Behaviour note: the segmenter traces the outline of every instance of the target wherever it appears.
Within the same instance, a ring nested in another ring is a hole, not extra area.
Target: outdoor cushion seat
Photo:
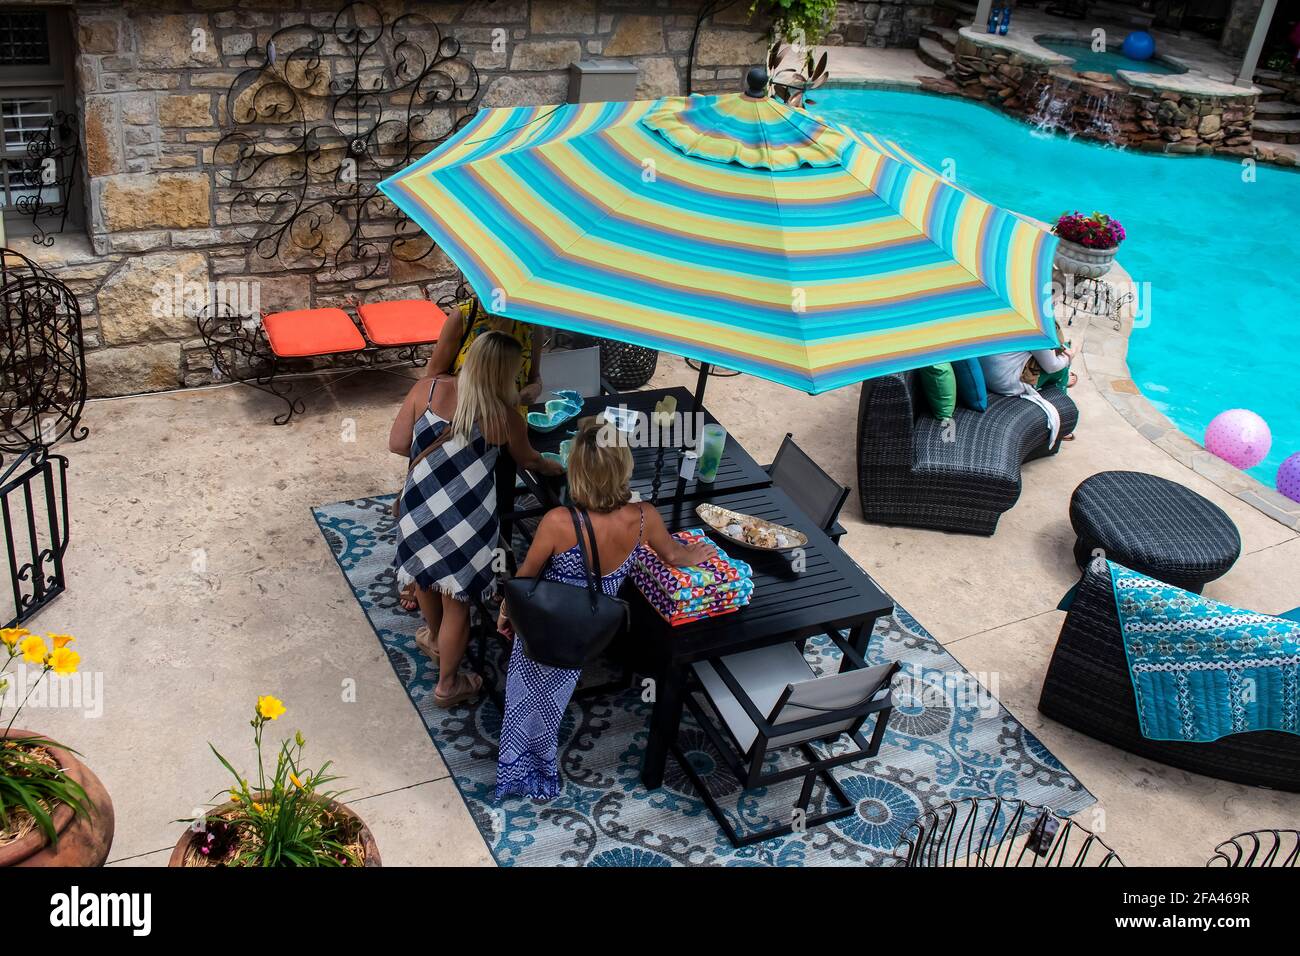
[[[950,424],[938,421],[929,412],[913,371],[880,377],[863,383],[859,406],[858,433],[858,481],[864,518],[874,522],[991,535],[1001,515],[1015,504],[1021,492],[1021,467],[1025,461],[1056,453],[1060,444],[1049,446],[1048,418],[1038,406],[1023,398],[990,394],[984,413],[958,406]],[[1056,408],[1061,418],[1060,436],[1072,433],[1078,423],[1078,408],[1063,390],[1051,387],[1039,393]]]
[[[1110,572],[1105,562],[1090,562],[1074,594],[1043,683],[1038,708],[1046,716],[1084,734],[1137,755],[1178,768],[1229,781],[1295,792],[1300,791],[1300,735],[1272,730],[1235,733],[1210,743],[1147,739],[1142,733]]]
[[[262,319],[262,326],[274,355],[285,358],[317,356],[358,351],[366,348],[366,342],[347,313],[337,308],[318,308],[271,313]]]
[[[402,300],[366,303],[358,306],[357,311],[366,335],[373,344],[379,346],[397,346],[436,343],[447,316],[437,304],[425,299]]]
[[[1158,476],[1128,471],[1109,471],[1096,474],[1082,482],[1072,495],[1069,512],[1071,524],[1078,536],[1073,553],[1080,568],[1085,568],[1098,548],[1109,560],[1185,590],[1200,592],[1205,584],[1224,575],[1240,556],[1241,542],[1237,528],[1224,511],[1191,489]]]

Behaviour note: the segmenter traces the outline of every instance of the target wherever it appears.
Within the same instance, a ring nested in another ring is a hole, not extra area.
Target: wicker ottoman
[[[1080,568],[1084,569],[1098,548],[1116,563],[1184,589],[1199,593],[1205,584],[1224,575],[1240,556],[1241,544],[1238,530],[1224,511],[1198,494],[1168,479],[1136,472],[1108,471],[1087,478],[1073,493],[1070,505],[1070,522],[1078,537],[1073,554]]]

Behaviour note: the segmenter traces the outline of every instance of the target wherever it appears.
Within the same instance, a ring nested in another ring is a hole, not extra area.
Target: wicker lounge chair
[[[1138,755],[1179,768],[1230,781],[1300,792],[1300,736],[1275,731],[1258,731],[1236,734],[1208,743],[1149,740],[1141,734],[1109,573],[1098,561],[1084,573],[1056,645],[1041,692],[1039,710],[1047,716],[1085,734]]]
[[[858,430],[858,480],[864,519],[875,522],[987,535],[994,534],[1001,514],[1015,505],[1021,490],[1021,465],[1027,460],[1056,453],[1060,445],[1048,446],[1049,431],[1045,414],[1036,405],[1021,398],[990,395],[986,412],[957,408],[951,427],[934,419],[926,409],[913,372],[880,377],[863,383],[859,407]],[[1062,436],[1073,431],[1078,421],[1078,409],[1063,391],[1051,387],[1041,393],[1060,412]]]

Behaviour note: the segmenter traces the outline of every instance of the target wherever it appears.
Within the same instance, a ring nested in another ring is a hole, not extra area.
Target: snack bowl
[[[727,541],[751,550],[776,553],[792,551],[807,545],[807,536],[794,529],[707,503],[699,503],[694,510],[711,531]]]

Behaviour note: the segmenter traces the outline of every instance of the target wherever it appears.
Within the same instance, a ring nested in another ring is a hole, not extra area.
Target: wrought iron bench
[[[198,315],[198,329],[218,375],[270,394],[284,401],[288,409],[274,418],[274,423],[281,426],[305,411],[304,398],[328,386],[321,386],[304,395],[292,396],[293,382],[284,376],[293,372],[338,371],[346,375],[398,365],[419,365],[421,348],[436,343],[446,317],[443,304],[421,299],[354,304],[361,327],[341,308],[319,308],[287,311],[256,316],[240,315],[221,304],[210,304]],[[331,359],[330,367],[321,367],[320,360]]]

